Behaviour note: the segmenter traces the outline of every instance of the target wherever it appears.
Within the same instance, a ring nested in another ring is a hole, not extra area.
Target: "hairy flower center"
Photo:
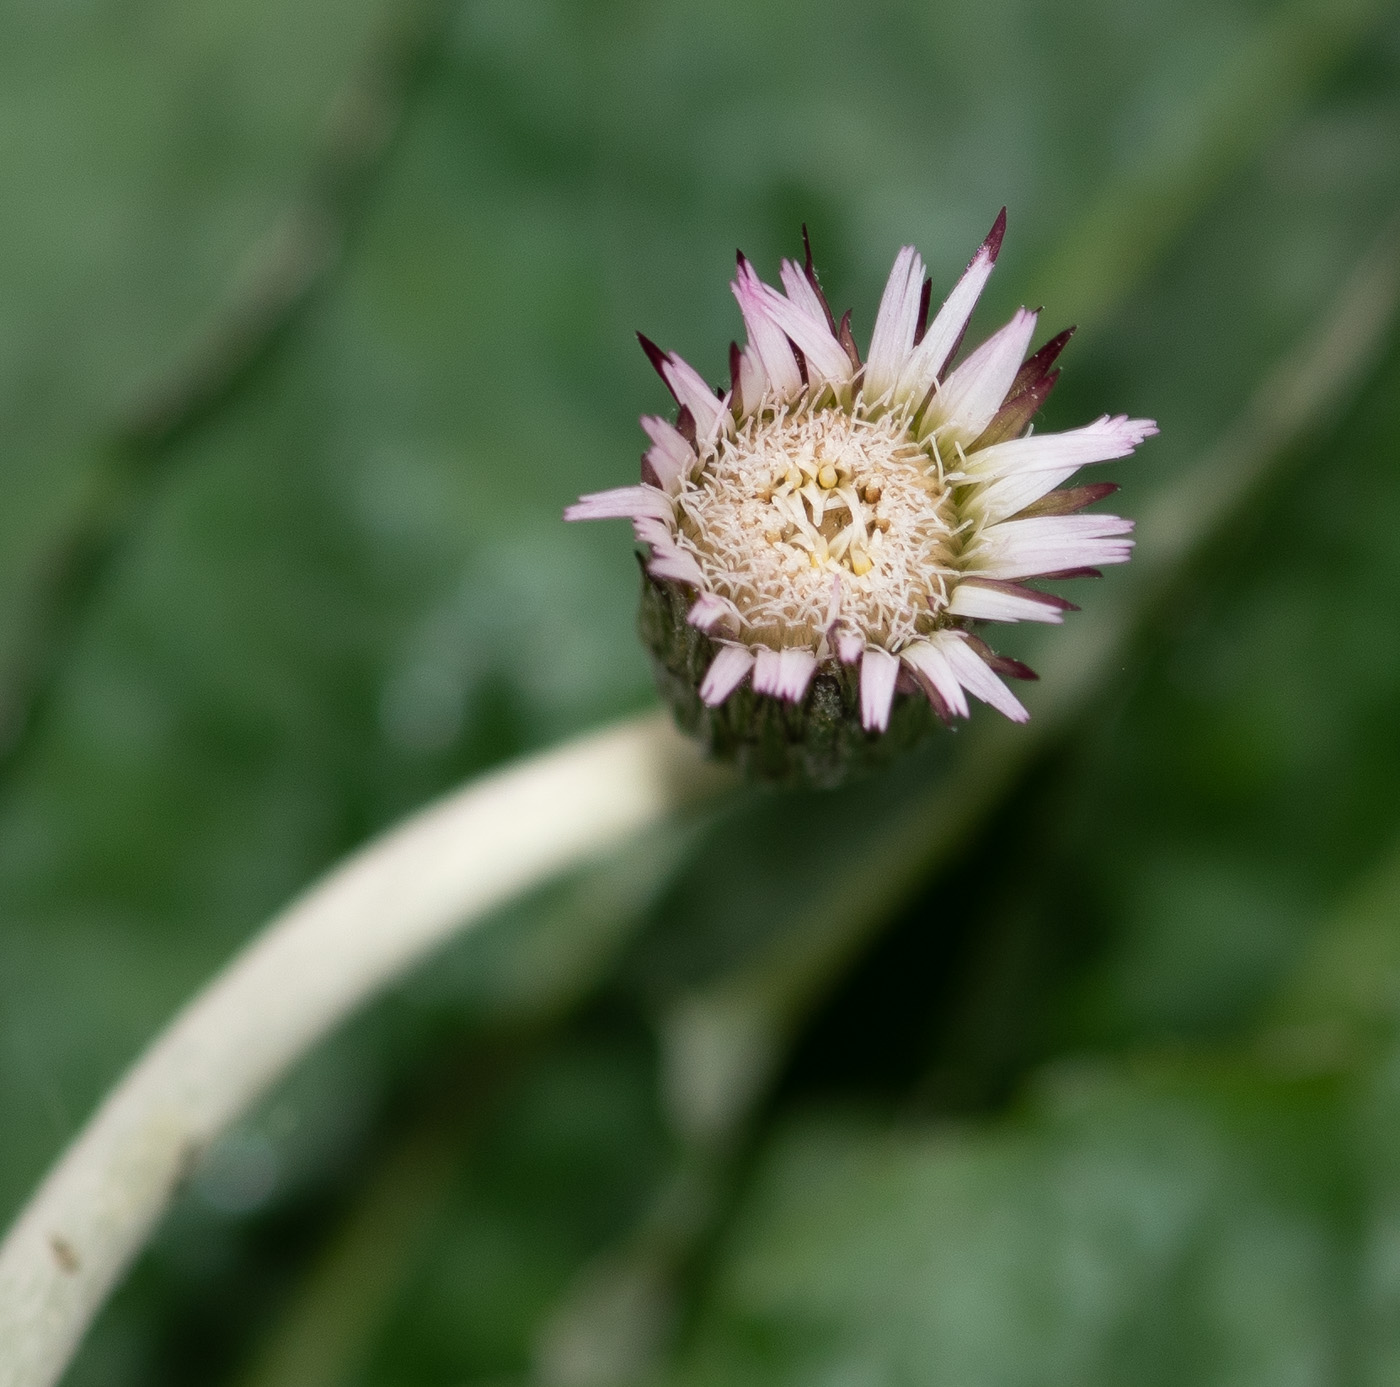
[[[946,601],[954,511],[937,454],[913,439],[902,412],[871,418],[837,408],[814,409],[805,401],[795,407],[757,413],[703,456],[697,478],[681,492],[678,541],[694,555],[713,590],[731,600],[744,618],[743,639],[776,647],[814,644],[828,625],[834,581],[839,579],[841,616],[891,649],[934,630]]]

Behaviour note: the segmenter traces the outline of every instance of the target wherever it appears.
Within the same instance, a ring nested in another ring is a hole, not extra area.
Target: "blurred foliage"
[[[0,14],[0,712],[0,1205],[8,1216],[144,1041],[268,914],[339,855],[461,777],[653,701],[634,625],[636,574],[622,527],[560,525],[566,500],[634,476],[639,414],[665,402],[630,333],[638,327],[717,377],[738,315],[725,287],[736,242],[769,274],[809,223],[827,288],[866,337],[894,249],[912,239],[945,284],[1006,202],[1012,229],[980,326],[1025,299],[1080,327],[1047,426],[1119,410],[1158,417],[1164,436],[1118,469],[1125,514],[1148,515],[1223,435],[1277,361],[1311,342],[1347,276],[1400,206],[1400,17],[1378,0],[792,5],[706,0],[472,0],[412,11],[377,0],[243,0],[210,7],[149,0],[18,1]],[[502,913],[327,1044],[209,1158],[69,1374],[74,1387],[221,1381],[246,1387],[503,1383],[1381,1384],[1400,1373],[1400,641],[1400,341],[1392,331],[1360,390],[1339,389],[1250,500],[1169,573],[1112,573],[1066,631],[1010,633],[1002,644],[1045,668],[1029,730],[972,728],[839,797],[742,794]],[[1127,612],[1132,639],[1069,676],[1082,635]]]

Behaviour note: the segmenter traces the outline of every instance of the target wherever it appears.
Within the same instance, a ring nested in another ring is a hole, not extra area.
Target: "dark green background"
[[[1273,365],[1310,344],[1344,282],[1400,208],[1400,17],[1379,0],[789,3],[485,0],[412,10],[363,0],[11,0],[0,8],[0,780],[0,1209],[7,1218],[140,1046],[267,916],[340,854],[463,777],[654,701],[632,625],[637,573],[623,525],[562,526],[572,496],[635,478],[639,414],[666,402],[631,334],[638,327],[718,378],[739,319],[726,285],[738,243],[770,279],[808,222],[827,290],[866,342],[886,269],[907,240],[949,285],[1004,202],[1011,227],[977,330],[1026,301],[1080,327],[1044,427],[1122,411],[1159,418],[1163,436],[1111,470],[1130,515],[1190,482],[1227,487],[1259,419],[1243,412]],[[620,1338],[657,1330],[642,1380],[819,1387],[1389,1384],[1400,1376],[1400,338],[1390,327],[1363,369],[1324,397],[1239,508],[1203,516],[1181,563],[1110,573],[1064,632],[1014,633],[1001,643],[1044,664],[1028,729],[965,728],[883,779],[830,798],[742,793],[507,912],[329,1042],[210,1158],[81,1354],[77,1384],[557,1384],[548,1331],[593,1286],[648,1268],[665,1313],[623,1305]],[[781,1019],[773,1080],[730,1150],[698,1146],[675,1121],[677,1017],[732,993]],[[1073,684],[1074,654],[1112,621],[1133,634]],[[702,1190],[658,1216],[657,1194],[695,1171]]]

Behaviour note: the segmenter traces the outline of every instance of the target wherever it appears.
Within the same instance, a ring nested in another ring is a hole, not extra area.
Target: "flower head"
[[[684,360],[640,339],[680,409],[675,421],[643,417],[649,440],[640,484],[586,496],[564,513],[569,520],[628,517],[648,550],[642,620],[662,684],[683,721],[767,774],[833,781],[849,770],[853,746],[868,752],[887,739],[893,713],[908,703],[946,722],[969,715],[968,693],[1018,722],[1029,715],[999,676],[1034,677],[1024,665],[996,656],[975,632],[976,622],[1060,622],[1073,605],[1029,582],[1082,576],[1129,559],[1132,521],[1084,509],[1117,489],[1111,484],[1062,487],[1082,466],[1126,456],[1157,429],[1153,421],[1106,416],[1065,434],[1032,434],[1030,423],[1056,381],[1055,361],[1071,334],[1063,331],[1028,357],[1038,315],[1025,310],[954,365],[968,321],[996,260],[1005,227],[1004,210],[946,301],[929,322],[930,284],[914,247],[900,250],[882,297],[867,357],[862,361],[846,314],[838,323],[821,291],[808,246],[804,264],[782,262],[782,292],[762,282],[741,252],[733,286],[749,340],[731,345],[729,390],[715,392]]]

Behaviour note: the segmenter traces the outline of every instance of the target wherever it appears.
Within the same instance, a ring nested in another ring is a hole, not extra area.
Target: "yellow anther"
[[[769,544],[775,545],[782,541],[780,532],[774,529],[765,530],[764,537]]]
[[[822,567],[823,559],[815,550],[809,554],[811,567],[818,568]]]
[[[857,576],[862,576],[871,570],[873,566],[872,560],[864,553],[858,552],[851,555],[851,570]]]
[[[797,466],[793,465],[788,467],[784,477],[784,481],[790,488],[797,489],[801,487],[803,480],[801,472]]]
[[[818,484],[825,490],[831,490],[837,485],[838,475],[835,467],[826,462],[819,470],[817,474]]]

